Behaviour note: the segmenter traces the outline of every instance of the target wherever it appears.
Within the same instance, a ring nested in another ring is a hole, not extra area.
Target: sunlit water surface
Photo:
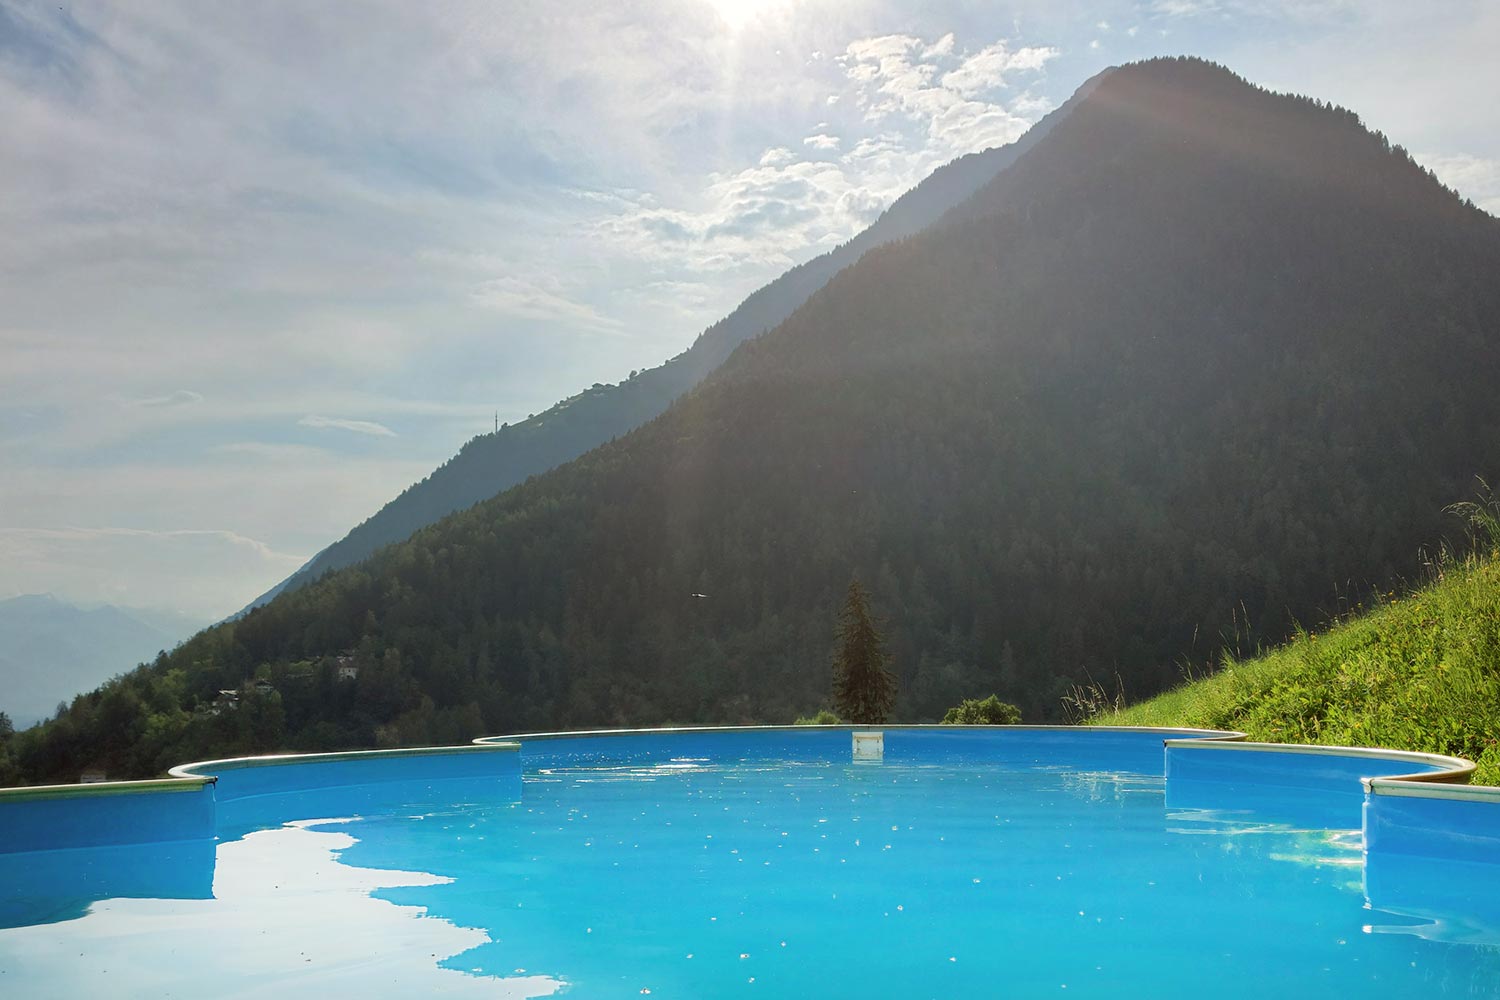
[[[106,899],[86,907],[54,899],[46,922],[0,930],[0,996],[255,996],[712,997],[1365,997],[1500,996],[1500,932],[1481,914],[1500,893],[1500,879],[1490,867],[1459,871],[1422,904],[1368,898],[1358,832],[1296,829],[1246,816],[1168,811],[1161,778],[985,764],[723,763],[680,758],[659,765],[562,768],[527,773],[520,802],[482,802],[444,812],[299,822],[220,844],[212,859],[212,899]]]

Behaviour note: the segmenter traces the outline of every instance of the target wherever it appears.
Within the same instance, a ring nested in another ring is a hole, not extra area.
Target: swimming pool
[[[0,994],[7,996],[405,994],[610,997],[826,996],[847,997],[1091,996],[1500,997],[1500,812],[1478,792],[1391,795],[1381,787],[1436,788],[1392,776],[1440,777],[1457,762],[1418,755],[1272,751],[1160,731],[889,727],[878,758],[855,760],[849,729],[683,731],[532,737],[434,751],[205,763],[176,773],[217,778],[170,795],[186,836],[152,825],[131,842],[86,828],[72,847],[0,853]],[[107,817],[135,794],[57,800],[28,827],[12,822],[0,840],[80,830],[77,816]]]

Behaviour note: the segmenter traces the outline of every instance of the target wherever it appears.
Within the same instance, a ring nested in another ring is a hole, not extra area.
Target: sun
[[[763,19],[769,14],[786,5],[784,0],[704,0],[731,31],[738,31],[754,21]]]

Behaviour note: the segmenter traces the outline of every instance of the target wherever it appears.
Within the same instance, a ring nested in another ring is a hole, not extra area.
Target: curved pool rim
[[[897,731],[929,731],[953,734],[990,731],[1001,732],[1116,733],[1159,734],[1165,738],[1180,738],[1187,742],[1198,740],[1243,740],[1247,735],[1237,731],[1179,727],[1118,726],[1021,724],[1011,725],[951,725],[927,723],[901,723],[861,725],[848,723],[826,725],[770,725],[653,727],[550,731],[479,737],[472,741],[476,746],[531,740],[553,740],[586,737],[622,737],[652,735],[734,733]]]
[[[1374,794],[1384,794],[1500,801],[1500,787],[1468,784],[1478,765],[1464,758],[1430,752],[1371,747],[1250,741],[1246,732],[1188,727],[1028,725],[985,725],[891,724],[869,725],[835,724],[821,725],[684,726],[548,731],[479,737],[471,741],[476,745],[523,744],[528,741],[549,741],[580,738],[648,736],[688,734],[804,732],[813,731],[930,731],[956,734],[968,731],[1161,734],[1164,748],[1171,750],[1235,750],[1272,755],[1303,755],[1411,763],[1415,769],[1409,773],[1360,778],[1363,789]],[[1422,790],[1408,787],[1414,784],[1433,786]]]
[[[1386,749],[1252,742],[1241,732],[1190,728],[1107,726],[949,726],[922,724],[839,726],[712,726],[558,731],[482,737],[464,745],[223,758],[180,764],[161,779],[0,789],[0,853],[220,837],[244,830],[256,804],[276,798],[314,797],[331,789],[378,789],[391,783],[421,784],[435,799],[463,782],[504,781],[520,785],[528,743],[534,748],[567,740],[661,739],[871,731],[934,734],[958,741],[966,734],[1064,735],[1074,747],[1096,736],[1159,736],[1168,799],[1186,807],[1255,810],[1270,796],[1288,792],[1319,805],[1337,802],[1350,818],[1345,827],[1363,827],[1366,850],[1432,854],[1453,850],[1465,857],[1500,863],[1500,788],[1467,784],[1476,766],[1465,759],[1437,754]]]
[[[180,764],[169,769],[168,774],[174,779],[217,781],[221,772],[271,766],[327,764],[355,761],[441,756],[488,750],[502,752],[517,752],[520,744],[509,740],[481,738],[466,744],[442,746],[306,753],[293,753],[224,758]]]
[[[509,752],[519,751],[524,742],[586,737],[623,737],[648,735],[828,731],[1017,731],[1088,733],[1160,733],[1166,748],[1177,750],[1240,750],[1271,754],[1295,754],[1366,758],[1387,761],[1404,761],[1431,766],[1432,770],[1362,779],[1365,790],[1376,794],[1500,801],[1500,787],[1468,784],[1477,765],[1467,759],[1432,753],[1379,748],[1257,742],[1238,731],[1172,727],[1028,725],[984,725],[890,724],[866,726],[841,724],[809,726],[782,725],[655,727],[549,731],[478,737],[466,745],[260,755],[213,759],[179,764],[169,769],[167,778],[26,786],[0,787],[0,803],[44,799],[85,798],[115,795],[197,790],[216,782],[219,772],[256,767],[436,756],[489,748]],[[1416,790],[1412,784],[1448,786]]]

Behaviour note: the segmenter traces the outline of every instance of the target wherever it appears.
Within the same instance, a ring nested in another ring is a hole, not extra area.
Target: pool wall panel
[[[203,762],[173,768],[173,775],[211,775],[217,780],[216,797],[219,804],[259,795],[318,790],[390,782],[423,782],[453,779],[520,778],[520,759],[515,747],[499,744],[400,751],[377,751],[334,754],[290,755]]]
[[[519,749],[514,743],[310,755],[290,755],[203,762],[172,769],[175,775],[214,775],[216,779],[217,830],[220,837],[230,837],[292,820],[442,810],[473,803],[518,801],[521,793],[521,767]]]
[[[1412,856],[1500,864],[1500,789],[1477,787],[1446,788],[1427,786],[1412,789],[1392,787],[1392,783],[1372,782],[1364,806],[1365,847],[1370,854]]]
[[[215,807],[212,781],[197,780],[69,786],[10,790],[0,796],[0,853],[66,849],[107,845],[209,839],[215,836]]]
[[[1460,761],[1451,758],[1396,752],[1373,752],[1359,748],[1308,747],[1279,744],[1170,740],[1166,746],[1166,802],[1169,810],[1205,810],[1250,815],[1271,822],[1350,829],[1360,829],[1365,801],[1363,779],[1382,776],[1442,774]]]

